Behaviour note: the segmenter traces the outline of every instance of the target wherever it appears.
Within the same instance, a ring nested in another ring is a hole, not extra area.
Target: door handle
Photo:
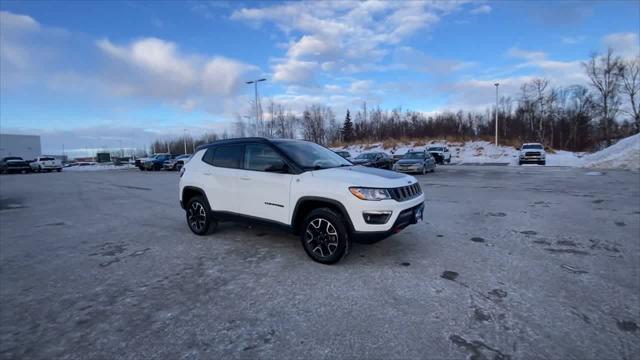
[[[203,174],[209,176],[207,175],[212,175],[212,173],[208,172],[204,172]]]
[[[247,177],[242,177],[239,179],[244,180],[251,180],[251,178]]]

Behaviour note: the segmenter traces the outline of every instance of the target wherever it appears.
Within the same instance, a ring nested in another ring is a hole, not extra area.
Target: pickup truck
[[[7,173],[17,172],[24,173],[32,171],[27,162],[20,157],[16,157],[12,156],[10,157],[5,157],[0,160],[0,173],[6,174]]]
[[[451,154],[449,150],[446,146],[442,145],[433,145],[428,147],[426,151],[432,155],[435,159],[438,164],[443,164],[447,163],[447,164],[451,162]]]
[[[32,170],[36,172],[41,172],[45,171],[49,172],[54,170],[60,172],[62,171],[62,165],[61,161],[56,159],[52,157],[40,156],[42,157],[37,157],[34,161],[29,164]]]
[[[520,149],[519,158],[519,165],[527,163],[536,163],[540,165],[546,165],[546,153],[542,144],[538,143],[524,143]]]

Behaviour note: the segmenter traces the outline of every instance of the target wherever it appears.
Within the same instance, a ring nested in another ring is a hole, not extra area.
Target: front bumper
[[[358,199],[354,196],[350,196],[348,200],[342,203],[346,210],[352,223],[353,231],[358,232],[385,232],[393,229],[393,227],[400,215],[405,210],[410,209],[420,205],[424,205],[425,197],[425,193],[420,194],[420,195],[405,201],[399,201],[391,199],[378,201],[367,201]],[[391,215],[386,223],[382,224],[367,224],[363,216],[363,213],[372,211],[390,211]]]
[[[420,203],[417,205],[403,210],[398,213],[396,218],[392,225],[388,230],[382,231],[354,231],[352,235],[354,241],[366,243],[376,242],[381,240],[400,231],[410,225],[415,224],[423,219],[424,203]]]
[[[531,157],[523,157],[519,158],[519,162],[524,163],[534,163],[545,162],[547,158],[543,157],[533,157],[529,156]]]

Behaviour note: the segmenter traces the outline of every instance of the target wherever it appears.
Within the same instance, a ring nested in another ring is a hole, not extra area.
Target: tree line
[[[259,104],[256,117],[238,115],[232,125],[231,133],[207,134],[198,139],[180,137],[166,142],[158,141],[152,145],[155,149],[168,150],[173,153],[182,153],[186,141],[188,153],[199,145],[222,138],[234,137],[261,136],[273,138],[301,138],[325,145],[337,145],[353,143],[379,142],[391,139],[406,140],[430,138],[447,139],[464,141],[473,139],[493,137],[495,132],[495,112],[498,112],[499,138],[502,144],[516,144],[524,142],[539,142],[553,148],[574,151],[586,151],[610,144],[614,140],[640,132],[640,56],[626,60],[616,55],[611,48],[603,55],[593,54],[582,66],[590,82],[585,85],[579,84],[561,87],[554,86],[549,79],[535,78],[522,84],[516,96],[499,98],[497,105],[482,111],[445,111],[431,116],[418,111],[397,109],[367,108],[366,102],[354,112],[347,110],[343,120],[338,120],[331,107],[321,104],[309,105],[300,115],[271,100],[264,110]]]

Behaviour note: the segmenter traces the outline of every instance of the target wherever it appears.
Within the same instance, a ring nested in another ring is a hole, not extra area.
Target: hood
[[[401,159],[396,162],[396,164],[403,165],[419,164],[423,162],[425,160],[417,159]]]
[[[312,171],[311,173],[314,178],[318,178],[337,181],[345,183],[349,186],[378,187],[387,188],[405,186],[416,182],[415,178],[407,175],[387,170],[358,166],[334,168]]]

